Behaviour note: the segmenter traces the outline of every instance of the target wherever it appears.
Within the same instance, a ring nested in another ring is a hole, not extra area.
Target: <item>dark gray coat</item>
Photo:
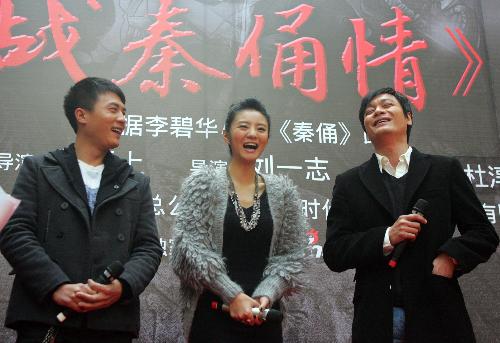
[[[56,316],[62,309],[51,300],[52,292],[63,283],[86,283],[89,278],[95,279],[112,261],[120,260],[126,268],[120,278],[124,287],[124,297],[109,308],[83,314],[74,314],[62,324],[67,327],[80,327],[85,317],[89,329],[125,331],[137,336],[140,325],[140,306],[138,297],[153,277],[161,260],[162,250],[159,243],[149,183],[149,179],[140,173],[136,173],[126,161],[108,153],[104,161],[105,165],[93,215],[89,211],[86,193],[73,144],[67,148],[51,152],[43,156],[29,157],[25,159],[11,195],[23,201],[0,235],[0,249],[13,268],[15,278],[6,318],[6,327],[15,328],[22,321],[57,324]]]
[[[441,343],[474,342],[474,336],[457,277],[474,269],[478,264],[486,261],[498,246],[498,238],[458,160],[447,157],[423,154],[413,149],[407,177],[403,208],[409,213],[416,200],[422,198],[430,203],[425,215],[428,221],[413,244],[408,244],[398,263],[406,315],[406,342]],[[352,268],[356,268],[354,302],[353,342],[392,342],[392,309],[393,271],[387,264],[391,256],[384,256],[382,247],[386,229],[397,220],[392,213],[389,195],[384,185],[375,154],[369,161],[338,176],[333,190],[332,203],[327,222],[327,235],[323,253],[326,264],[333,270],[339,272]],[[432,275],[433,260],[440,252],[445,252],[459,262],[453,279]],[[460,232],[461,236],[453,237],[456,226]]]

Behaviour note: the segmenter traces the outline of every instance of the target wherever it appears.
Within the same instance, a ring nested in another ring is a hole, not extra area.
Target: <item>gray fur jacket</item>
[[[171,262],[174,271],[181,279],[181,295],[183,310],[184,334],[187,339],[199,297],[205,288],[219,295],[225,303],[229,303],[239,293],[243,291],[241,287],[229,278],[222,255],[223,239],[223,224],[226,210],[229,185],[225,170],[208,167],[192,174],[183,183],[174,232],[174,238]],[[288,177],[279,175],[262,175],[265,181],[269,204],[274,226],[270,249],[270,255],[260,283],[251,296],[253,297],[268,296],[272,303],[280,299],[284,294],[298,289],[301,285],[298,277],[306,263],[305,252],[307,241],[306,233],[307,225],[300,208],[300,201],[296,188]]]

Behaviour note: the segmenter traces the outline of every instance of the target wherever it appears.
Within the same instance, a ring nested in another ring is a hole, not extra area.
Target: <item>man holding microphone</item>
[[[65,114],[76,134],[75,143],[62,150],[56,150],[43,155],[25,158],[11,195],[21,200],[20,205],[0,235],[0,250],[13,268],[15,277],[6,318],[6,326],[18,332],[17,342],[41,342],[50,330],[57,335],[54,342],[129,342],[139,334],[139,295],[152,279],[161,261],[162,249],[159,243],[148,177],[134,171],[128,163],[110,152],[118,146],[125,124],[125,96],[119,87],[106,79],[91,77],[82,80],[71,87],[64,100]],[[114,260],[124,270],[109,285],[94,282]]]
[[[391,88],[382,88],[367,95],[361,102],[359,117],[362,127],[373,144],[375,152],[370,160],[337,176],[332,197],[332,204],[327,221],[327,234],[323,252],[324,260],[330,269],[338,273],[355,267],[354,318],[352,328],[352,342],[475,342],[474,334],[457,278],[488,259],[498,246],[498,237],[459,162],[453,158],[422,153],[408,144],[413,121],[413,113],[407,97]],[[456,226],[461,234],[453,238]]]

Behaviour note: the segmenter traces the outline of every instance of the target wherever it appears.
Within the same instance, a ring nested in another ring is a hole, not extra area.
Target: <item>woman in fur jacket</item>
[[[174,234],[174,241],[171,262],[174,270],[181,280],[181,294],[183,310],[184,335],[189,342],[282,342],[282,330],[280,321],[263,320],[262,316],[269,308],[280,310],[280,298],[301,287],[299,276],[305,265],[306,233],[307,225],[300,208],[298,192],[287,176],[258,174],[255,169],[256,162],[268,143],[270,130],[270,118],[264,106],[257,99],[246,99],[230,107],[225,123],[224,140],[228,146],[231,156],[227,169],[208,167],[194,172],[183,183]],[[214,307],[223,308],[225,312],[213,310]]]

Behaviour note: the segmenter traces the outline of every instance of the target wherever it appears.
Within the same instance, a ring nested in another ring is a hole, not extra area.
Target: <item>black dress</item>
[[[257,226],[252,230],[247,232],[241,226],[233,204],[229,196],[224,222],[223,235],[223,256],[225,260],[229,277],[243,288],[245,294],[251,296],[253,292],[262,279],[262,274],[268,261],[270,247],[273,231],[273,223],[266,192],[261,195],[260,216]],[[229,313],[223,313],[210,309],[213,301],[222,302],[221,298],[209,290],[205,290],[200,296],[192,323],[189,341],[193,343],[201,342],[209,343],[260,342],[282,342],[282,332],[281,323],[264,322],[261,326],[248,326],[231,318]],[[252,213],[252,207],[244,209],[248,221]],[[279,309],[279,302],[275,302],[274,309]]]

